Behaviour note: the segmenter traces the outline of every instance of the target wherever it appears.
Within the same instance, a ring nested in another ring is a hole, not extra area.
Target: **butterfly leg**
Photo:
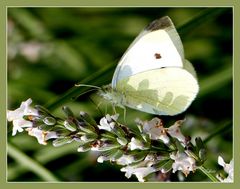
[[[112,103],[113,113],[113,114],[117,114],[116,108],[114,107],[117,107],[113,104]]]
[[[124,115],[124,121],[126,124],[126,107],[123,106],[122,109],[123,107]]]

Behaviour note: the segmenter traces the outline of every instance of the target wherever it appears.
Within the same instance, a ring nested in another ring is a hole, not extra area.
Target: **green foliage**
[[[109,84],[118,61],[129,45],[138,34],[148,23],[157,18],[167,15],[173,20],[183,42],[186,58],[192,62],[198,75],[200,86],[200,93],[186,113],[180,117],[186,116],[186,121],[182,128],[183,132],[193,138],[201,137],[208,147],[206,166],[213,169],[217,167],[217,156],[222,155],[228,162],[232,157],[232,48],[232,8],[226,8],[16,8],[10,7],[8,13],[8,109],[14,109],[19,106],[20,102],[31,97],[34,103],[43,105],[60,117],[62,106],[68,105],[76,116],[81,111],[87,112],[98,120],[105,113],[107,107],[109,113],[112,113],[111,107],[106,106],[107,102],[103,102],[98,106],[100,100],[95,91],[86,92],[91,89],[87,87],[75,87],[76,83],[100,86]],[[9,137],[9,141],[14,147],[9,147],[8,172],[8,181],[47,181],[51,180],[72,181],[132,181],[125,178],[123,173],[119,171],[118,167],[110,166],[107,163],[96,165],[96,154],[90,153],[80,153],[76,151],[77,147],[72,144],[57,148],[50,146],[40,146],[35,139],[30,138],[24,134],[20,134],[15,137]],[[129,125],[138,117],[144,120],[150,116],[144,113],[128,109],[126,118]],[[38,160],[37,166],[44,167],[42,176],[34,169],[28,168],[31,166],[23,166],[22,162],[29,161],[36,167],[33,160]],[[186,178],[191,181],[200,180],[199,177],[205,178],[200,172]],[[179,116],[173,117],[161,117],[166,122],[178,120]],[[23,153],[23,161],[17,161],[18,153]],[[203,156],[199,149],[199,156]]]

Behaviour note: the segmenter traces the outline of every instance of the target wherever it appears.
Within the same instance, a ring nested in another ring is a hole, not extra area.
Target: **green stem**
[[[203,173],[213,182],[219,182],[219,180],[212,174],[203,166],[198,167],[198,169]]]
[[[229,65],[223,68],[210,76],[205,78],[201,80],[200,81],[199,86],[200,84],[200,92],[197,98],[202,97],[214,91],[215,91],[223,86],[227,83],[232,81],[232,69],[233,69],[231,64],[229,64]]]
[[[203,142],[206,143],[212,139],[214,137],[218,135],[222,135],[223,133],[229,131],[229,129],[232,129],[232,121],[228,121],[228,122],[223,125],[223,126],[218,129],[213,133],[208,136]]]
[[[56,177],[50,172],[45,168],[37,162],[32,159],[22,152],[12,145],[13,144],[8,143],[8,152],[9,156],[10,156],[17,161],[22,165],[23,165],[30,170],[40,177],[45,181],[52,181],[56,182],[60,180]]]
[[[227,11],[229,11],[229,9],[225,8],[207,8],[201,11],[189,20],[184,23],[184,24],[177,28],[178,33],[182,34],[193,30],[194,29],[198,28],[199,26],[200,25],[210,21],[213,20],[224,12]]]

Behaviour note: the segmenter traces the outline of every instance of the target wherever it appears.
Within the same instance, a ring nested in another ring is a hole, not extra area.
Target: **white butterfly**
[[[167,15],[150,23],[139,35],[133,42],[123,56],[118,64],[113,77],[110,89],[101,92],[101,94],[104,98],[113,102],[116,106],[125,107],[125,106],[145,112],[160,115],[176,115],[186,110],[195,98],[199,90],[198,84],[195,71],[191,63],[184,58],[184,52],[182,43],[178,34],[171,20]]]

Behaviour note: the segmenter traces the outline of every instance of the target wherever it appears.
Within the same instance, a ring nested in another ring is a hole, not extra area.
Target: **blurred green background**
[[[8,110],[16,109],[22,101],[32,97],[34,104],[43,105],[51,110],[57,116],[62,117],[61,106],[68,105],[77,116],[80,111],[86,111],[99,120],[105,111],[106,101],[100,105],[101,112],[96,108],[99,103],[99,97],[93,92],[79,96],[85,89],[72,87],[77,83],[92,84],[102,86],[110,83],[115,68],[122,55],[133,40],[148,23],[167,14],[173,21],[183,42],[186,58],[192,62],[198,75],[200,86],[200,93],[189,109],[184,114],[173,117],[163,116],[166,126],[183,117],[187,119],[182,129],[184,134],[191,136],[193,141],[195,137],[199,136],[207,140],[208,156],[206,167],[213,169],[220,169],[216,162],[219,154],[228,162],[232,159],[232,91],[232,21],[232,8],[116,8],[59,8],[35,7],[37,8],[8,8]],[[36,139],[24,133],[19,133],[15,137],[11,137],[11,128],[9,125],[8,140],[13,147],[31,158],[61,181],[137,181],[134,177],[126,179],[119,166],[109,163],[100,164],[96,162],[97,153],[77,153],[77,142],[58,148],[54,148],[49,141],[47,146],[42,146],[38,144]],[[8,181],[46,181],[46,179],[26,167],[9,148],[8,165]],[[135,118],[148,119],[154,116],[133,110],[127,109],[127,123],[133,127]],[[192,181],[206,180],[205,176],[198,172],[191,174],[185,180]],[[172,176],[172,180],[177,180],[177,174]],[[111,108],[107,109],[111,114]],[[123,113],[120,108],[119,113]]]

